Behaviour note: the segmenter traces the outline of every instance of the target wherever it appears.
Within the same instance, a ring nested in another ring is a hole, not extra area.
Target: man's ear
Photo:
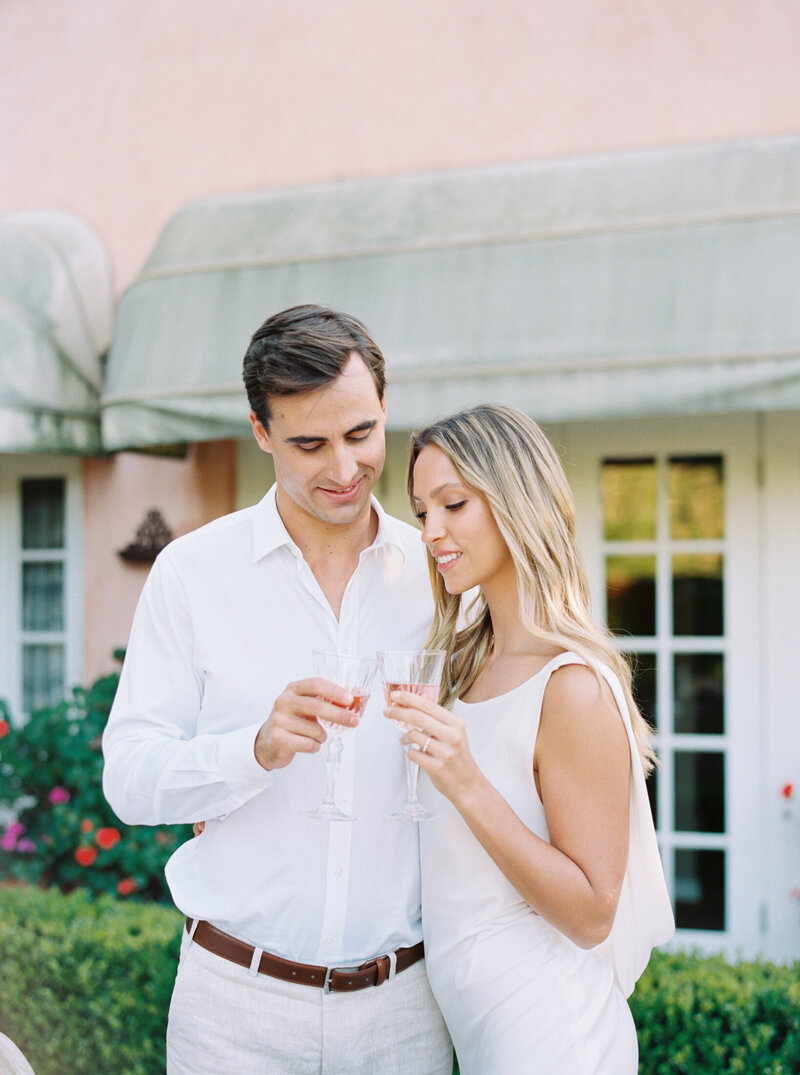
[[[254,436],[260,449],[265,452],[271,454],[271,446],[269,436],[264,426],[253,411],[249,411],[249,416]]]

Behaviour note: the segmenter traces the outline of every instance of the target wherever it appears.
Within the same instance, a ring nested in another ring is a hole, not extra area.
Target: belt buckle
[[[360,969],[363,965],[362,963],[356,963],[352,964],[330,967],[326,968],[326,972],[323,987],[323,993],[327,994],[331,992],[330,982],[332,973],[339,971],[347,972]]]

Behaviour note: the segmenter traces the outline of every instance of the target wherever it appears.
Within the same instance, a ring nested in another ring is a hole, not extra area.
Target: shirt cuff
[[[262,767],[255,758],[254,744],[262,723],[258,723],[222,735],[218,745],[217,762],[222,779],[231,790],[245,802],[260,791],[272,784],[274,775]]]

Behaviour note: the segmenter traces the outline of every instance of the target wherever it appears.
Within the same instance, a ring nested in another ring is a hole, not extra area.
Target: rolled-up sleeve
[[[103,739],[104,766],[102,790],[120,820],[130,824],[168,824],[187,823],[219,817],[232,812],[271,784],[272,776],[255,760],[254,745],[259,726],[255,724],[218,734],[197,734],[203,699],[203,680],[193,655],[193,623],[185,589],[168,556],[162,553],[154,564],[138,603],[118,688]]]

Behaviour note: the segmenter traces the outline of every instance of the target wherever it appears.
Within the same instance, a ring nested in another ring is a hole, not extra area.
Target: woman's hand
[[[408,725],[409,729],[401,740],[405,746],[420,748],[409,755],[429,776],[437,789],[451,800],[459,809],[484,778],[471,754],[463,720],[445,708],[413,692],[398,690],[392,692],[385,713],[388,718]]]

